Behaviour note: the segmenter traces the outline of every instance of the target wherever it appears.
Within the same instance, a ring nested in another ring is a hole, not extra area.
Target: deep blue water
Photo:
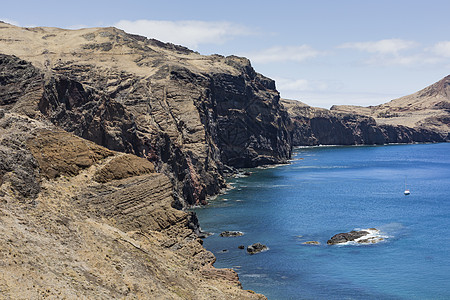
[[[237,271],[244,288],[265,294],[269,299],[450,299],[450,144],[424,144],[419,145],[364,146],[360,147],[321,147],[296,149],[292,164],[269,169],[255,169],[250,177],[231,179],[234,189],[212,201],[207,207],[196,209],[203,230],[215,233],[204,240],[204,246],[217,256],[216,267],[232,268]],[[325,242],[334,234],[362,228],[378,228],[389,237],[383,242],[372,245],[329,246]],[[244,250],[237,249],[239,245],[249,245],[256,242],[266,244],[270,250],[251,256]],[[219,233],[225,230],[237,230],[246,233],[241,237],[219,237]],[[405,176],[411,192],[409,196],[403,196]],[[301,243],[312,240],[319,241],[320,245],[305,245]]]

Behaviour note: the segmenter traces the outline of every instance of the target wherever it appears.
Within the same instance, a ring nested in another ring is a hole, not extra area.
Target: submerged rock
[[[224,237],[232,237],[243,236],[244,234],[243,232],[237,231],[225,231],[219,234],[221,235],[219,236]]]
[[[346,233],[341,233],[334,235],[331,239],[326,242],[330,245],[340,244],[348,242],[353,242],[361,244],[370,244],[377,243],[385,239],[379,235],[379,230],[375,228],[369,228],[369,229],[353,231]]]
[[[302,244],[311,245],[320,245],[320,242],[316,241],[307,241]]]
[[[247,247],[247,252],[250,254],[254,254],[267,250],[268,248],[267,246],[262,244],[258,242],[259,243],[255,243]]]

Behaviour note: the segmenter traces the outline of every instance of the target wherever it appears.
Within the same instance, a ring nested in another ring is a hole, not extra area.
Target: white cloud
[[[369,58],[364,63],[368,65],[385,66],[411,66],[424,63],[425,61],[432,62],[427,58],[423,57],[423,55],[419,54],[413,55],[403,55],[405,56],[399,55],[376,55]]]
[[[401,51],[413,48],[417,46],[417,42],[399,39],[384,39],[384,40],[364,42],[345,43],[337,47],[340,48],[346,48],[355,49],[371,53],[388,54],[397,54]]]
[[[297,62],[301,62],[307,59],[317,57],[323,53],[307,45],[302,45],[300,46],[277,46],[266,49],[259,51],[245,54],[244,56],[249,57],[252,62],[261,63],[283,62],[292,61]]]
[[[179,44],[193,48],[197,48],[199,44],[221,44],[232,38],[240,36],[245,36],[254,34],[251,30],[246,27],[228,22],[224,22],[188,21],[167,21],[145,20],[130,21],[128,20],[122,20],[113,25],[128,32],[145,36],[149,38],[154,38],[166,42],[170,42],[175,44]]]
[[[437,43],[432,47],[430,49],[433,53],[437,55],[437,56],[450,58],[450,41],[442,41]]]
[[[337,87],[337,84],[334,82],[315,80],[300,79],[280,78],[275,78],[276,83],[278,91],[322,91],[326,90],[330,88],[330,86]]]

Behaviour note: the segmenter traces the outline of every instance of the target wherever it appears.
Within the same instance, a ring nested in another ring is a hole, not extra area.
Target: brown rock
[[[113,180],[117,180],[141,175],[148,174],[155,172],[154,166],[152,163],[145,159],[137,157],[134,155],[125,154],[117,157],[115,157],[104,166],[95,173],[93,179],[98,182],[104,183]]]
[[[114,154],[112,151],[88,141],[79,138],[74,135],[61,130],[56,129],[48,130],[44,129],[37,132],[36,136],[28,140],[27,145],[34,157],[38,161],[41,172],[44,176],[51,179],[64,175],[69,176],[77,175],[82,170],[105,158]]]
[[[288,119],[280,104],[274,81],[255,72],[247,59],[233,56],[223,57],[218,55],[204,56],[184,48],[129,34],[114,28],[99,28],[76,30],[67,30],[52,28],[36,28],[24,30],[8,24],[1,26],[0,39],[10,42],[0,44],[0,52],[17,56],[33,64],[16,59],[5,62],[11,74],[15,74],[12,86],[24,91],[33,90],[33,97],[24,97],[19,93],[8,98],[8,109],[19,110],[42,116],[66,130],[115,151],[123,151],[147,158],[155,165],[155,169],[169,176],[179,196],[179,207],[187,204],[204,203],[207,195],[213,195],[226,185],[222,173],[230,167],[252,167],[264,164],[288,162],[291,152],[290,136],[286,127]],[[17,68],[26,68],[28,72],[18,72]]]

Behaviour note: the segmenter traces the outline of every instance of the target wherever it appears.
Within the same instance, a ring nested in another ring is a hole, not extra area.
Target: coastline
[[[327,159],[301,161],[295,160],[285,168],[271,169],[255,169],[255,174],[245,178],[233,178],[239,182],[229,193],[233,195],[223,195],[224,201],[219,197],[198,212],[199,219],[205,229],[215,233],[225,230],[235,230],[245,232],[243,237],[224,239],[215,235],[204,240],[204,247],[216,254],[218,267],[231,267],[237,271],[244,288],[255,290],[275,299],[291,299],[287,296],[298,292],[296,285],[301,286],[305,295],[317,299],[330,299],[330,295],[320,290],[333,281],[340,294],[349,297],[364,297],[368,299],[395,298],[392,285],[383,281],[384,275],[375,277],[392,289],[374,291],[367,282],[374,280],[372,274],[382,272],[387,266],[379,263],[383,257],[398,269],[400,262],[395,262],[395,250],[411,239],[420,246],[421,241],[416,239],[416,232],[411,232],[411,222],[406,215],[415,216],[417,207],[423,202],[417,199],[425,196],[416,182],[422,175],[416,174],[411,181],[416,185],[412,198],[405,198],[403,194],[403,176],[390,159],[397,158],[402,170],[420,170],[423,164],[432,163],[432,166],[439,166],[438,162],[423,159],[431,149],[440,149],[441,156],[448,143],[432,143],[428,144],[393,145],[398,147],[373,147],[368,153],[353,147],[344,147],[338,152],[317,152],[314,157],[326,155]],[[358,241],[334,246],[327,245],[326,241],[337,233],[375,227],[381,232],[373,237],[383,239],[358,243]],[[251,257],[237,249],[238,244],[247,245],[255,242],[266,243],[270,250]],[[299,168],[294,166],[306,164],[346,164],[342,157],[346,153],[346,157],[359,160],[355,167],[335,168]],[[356,190],[370,189],[371,193],[357,195],[346,189],[350,185],[357,186]],[[364,290],[359,289],[352,272],[363,275]],[[402,154],[410,153],[407,160],[414,159],[412,165],[403,164]],[[378,158],[368,166],[364,158],[373,156]],[[276,293],[274,285],[286,287],[287,291]],[[320,245],[302,245],[306,241],[319,241]],[[354,180],[343,182],[340,177],[355,176]],[[326,283],[317,279],[332,276]],[[301,284],[294,279],[300,276],[305,283]],[[402,283],[410,287],[405,278],[400,276]],[[339,267],[329,269],[335,260]],[[297,174],[299,181],[292,181],[293,174]],[[395,168],[397,172],[391,173],[385,168]],[[434,205],[435,201],[428,200],[425,205]],[[364,170],[368,167],[372,170],[380,170],[373,173]],[[406,289],[398,292],[408,294],[411,290]],[[409,251],[409,246],[396,251]],[[293,212],[301,215],[297,220]],[[307,151],[319,151],[316,147]],[[385,177],[385,171],[391,175]],[[294,185],[297,190],[291,191]],[[400,188],[395,185],[397,180]],[[295,270],[290,269],[290,263]]]

